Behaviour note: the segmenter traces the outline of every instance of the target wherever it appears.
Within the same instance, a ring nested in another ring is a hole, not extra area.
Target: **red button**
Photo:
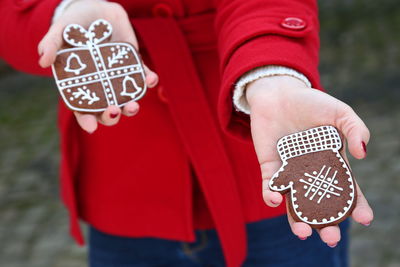
[[[301,30],[305,28],[306,26],[306,22],[302,19],[294,17],[289,17],[287,18],[286,18],[281,22],[281,26],[288,29],[295,30]]]
[[[173,11],[171,7],[167,4],[163,3],[159,3],[155,5],[154,5],[152,9],[152,13],[154,17],[164,17],[162,18],[172,17],[173,15]]]
[[[165,103],[168,103],[168,99],[166,97],[164,93],[164,89],[163,86],[159,85],[157,89],[158,96],[161,101]]]

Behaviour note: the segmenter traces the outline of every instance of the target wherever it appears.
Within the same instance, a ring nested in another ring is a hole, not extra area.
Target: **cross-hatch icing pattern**
[[[300,178],[300,182],[305,184],[303,188],[307,190],[304,196],[309,198],[309,200],[313,200],[316,195],[320,196],[317,202],[319,204],[324,197],[329,198],[333,195],[338,197],[340,195],[339,191],[343,191],[342,187],[337,186],[338,180],[336,179],[337,171],[331,172],[332,168],[324,165],[319,172],[313,171],[312,175],[308,173],[304,173],[304,176],[309,178],[305,180]]]

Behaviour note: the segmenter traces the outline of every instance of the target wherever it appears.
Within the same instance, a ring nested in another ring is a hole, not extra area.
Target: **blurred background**
[[[326,0],[320,1],[321,37],[321,63],[320,68],[324,86],[333,95],[350,104],[369,126],[372,138],[368,146],[368,158],[362,161],[351,159],[352,167],[358,181],[375,212],[375,221],[368,227],[352,224],[351,258],[352,266],[395,267],[400,266],[400,104],[400,2],[396,0]],[[56,124],[57,102],[57,91],[51,79],[35,77],[13,71],[0,61],[0,266],[11,267],[72,267],[85,266],[86,249],[75,246],[68,235],[67,217],[58,196],[58,138]]]

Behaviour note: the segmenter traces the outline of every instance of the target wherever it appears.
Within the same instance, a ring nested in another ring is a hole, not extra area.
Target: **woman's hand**
[[[62,32],[67,25],[73,23],[79,24],[86,28],[94,21],[101,18],[110,22],[113,27],[112,41],[116,40],[130,43],[138,50],[138,42],[126,12],[119,4],[104,1],[94,0],[78,0],[71,3],[55,20],[47,33],[38,45],[38,50],[40,57],[39,63],[41,67],[45,68],[54,63],[57,51],[60,49],[63,43]],[[135,102],[129,102],[121,109],[116,106],[110,106],[102,113],[98,115],[86,114],[75,112],[74,113],[79,124],[86,132],[93,133],[97,128],[97,122],[110,126],[115,124],[119,121],[121,114],[128,116],[133,116],[139,111],[139,105]],[[155,87],[158,82],[158,75],[144,65],[146,78],[145,82],[149,88]]]
[[[335,126],[346,138],[350,153],[357,159],[363,159],[367,155],[365,146],[368,142],[370,136],[369,131],[363,122],[348,105],[323,92],[306,87],[304,83],[296,78],[288,76],[274,76],[256,80],[247,86],[246,96],[251,110],[251,127],[254,144],[262,172],[263,184],[263,197],[266,204],[271,207],[275,207],[281,204],[283,197],[279,192],[272,192],[269,188],[269,181],[272,176],[282,165],[276,149],[278,139],[288,134],[305,130],[309,128],[325,125]],[[373,212],[357,184],[358,193],[356,206],[352,213],[354,221],[368,226],[373,219]],[[318,231],[322,240],[333,248],[340,239],[340,230],[338,226],[328,226]],[[295,222],[288,212],[288,219],[293,233],[301,239],[305,239],[312,234],[312,228],[304,222]],[[347,162],[347,157],[343,154],[344,158]]]

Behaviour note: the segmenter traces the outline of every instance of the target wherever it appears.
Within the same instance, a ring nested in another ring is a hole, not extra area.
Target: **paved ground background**
[[[373,138],[368,146],[368,159],[361,161],[352,160],[352,166],[359,182],[375,211],[376,219],[370,227],[364,227],[353,224],[351,249],[352,266],[391,267],[400,266],[400,193],[400,74],[400,7],[397,0],[334,0],[320,1],[321,33],[322,42],[321,61],[322,80],[326,88],[334,95],[351,104],[366,122],[370,129]],[[72,267],[85,266],[86,250],[75,246],[68,236],[67,216],[58,199],[57,169],[59,160],[57,131],[55,123],[57,94],[51,80],[30,76],[15,72],[0,63],[0,266],[9,267]]]

